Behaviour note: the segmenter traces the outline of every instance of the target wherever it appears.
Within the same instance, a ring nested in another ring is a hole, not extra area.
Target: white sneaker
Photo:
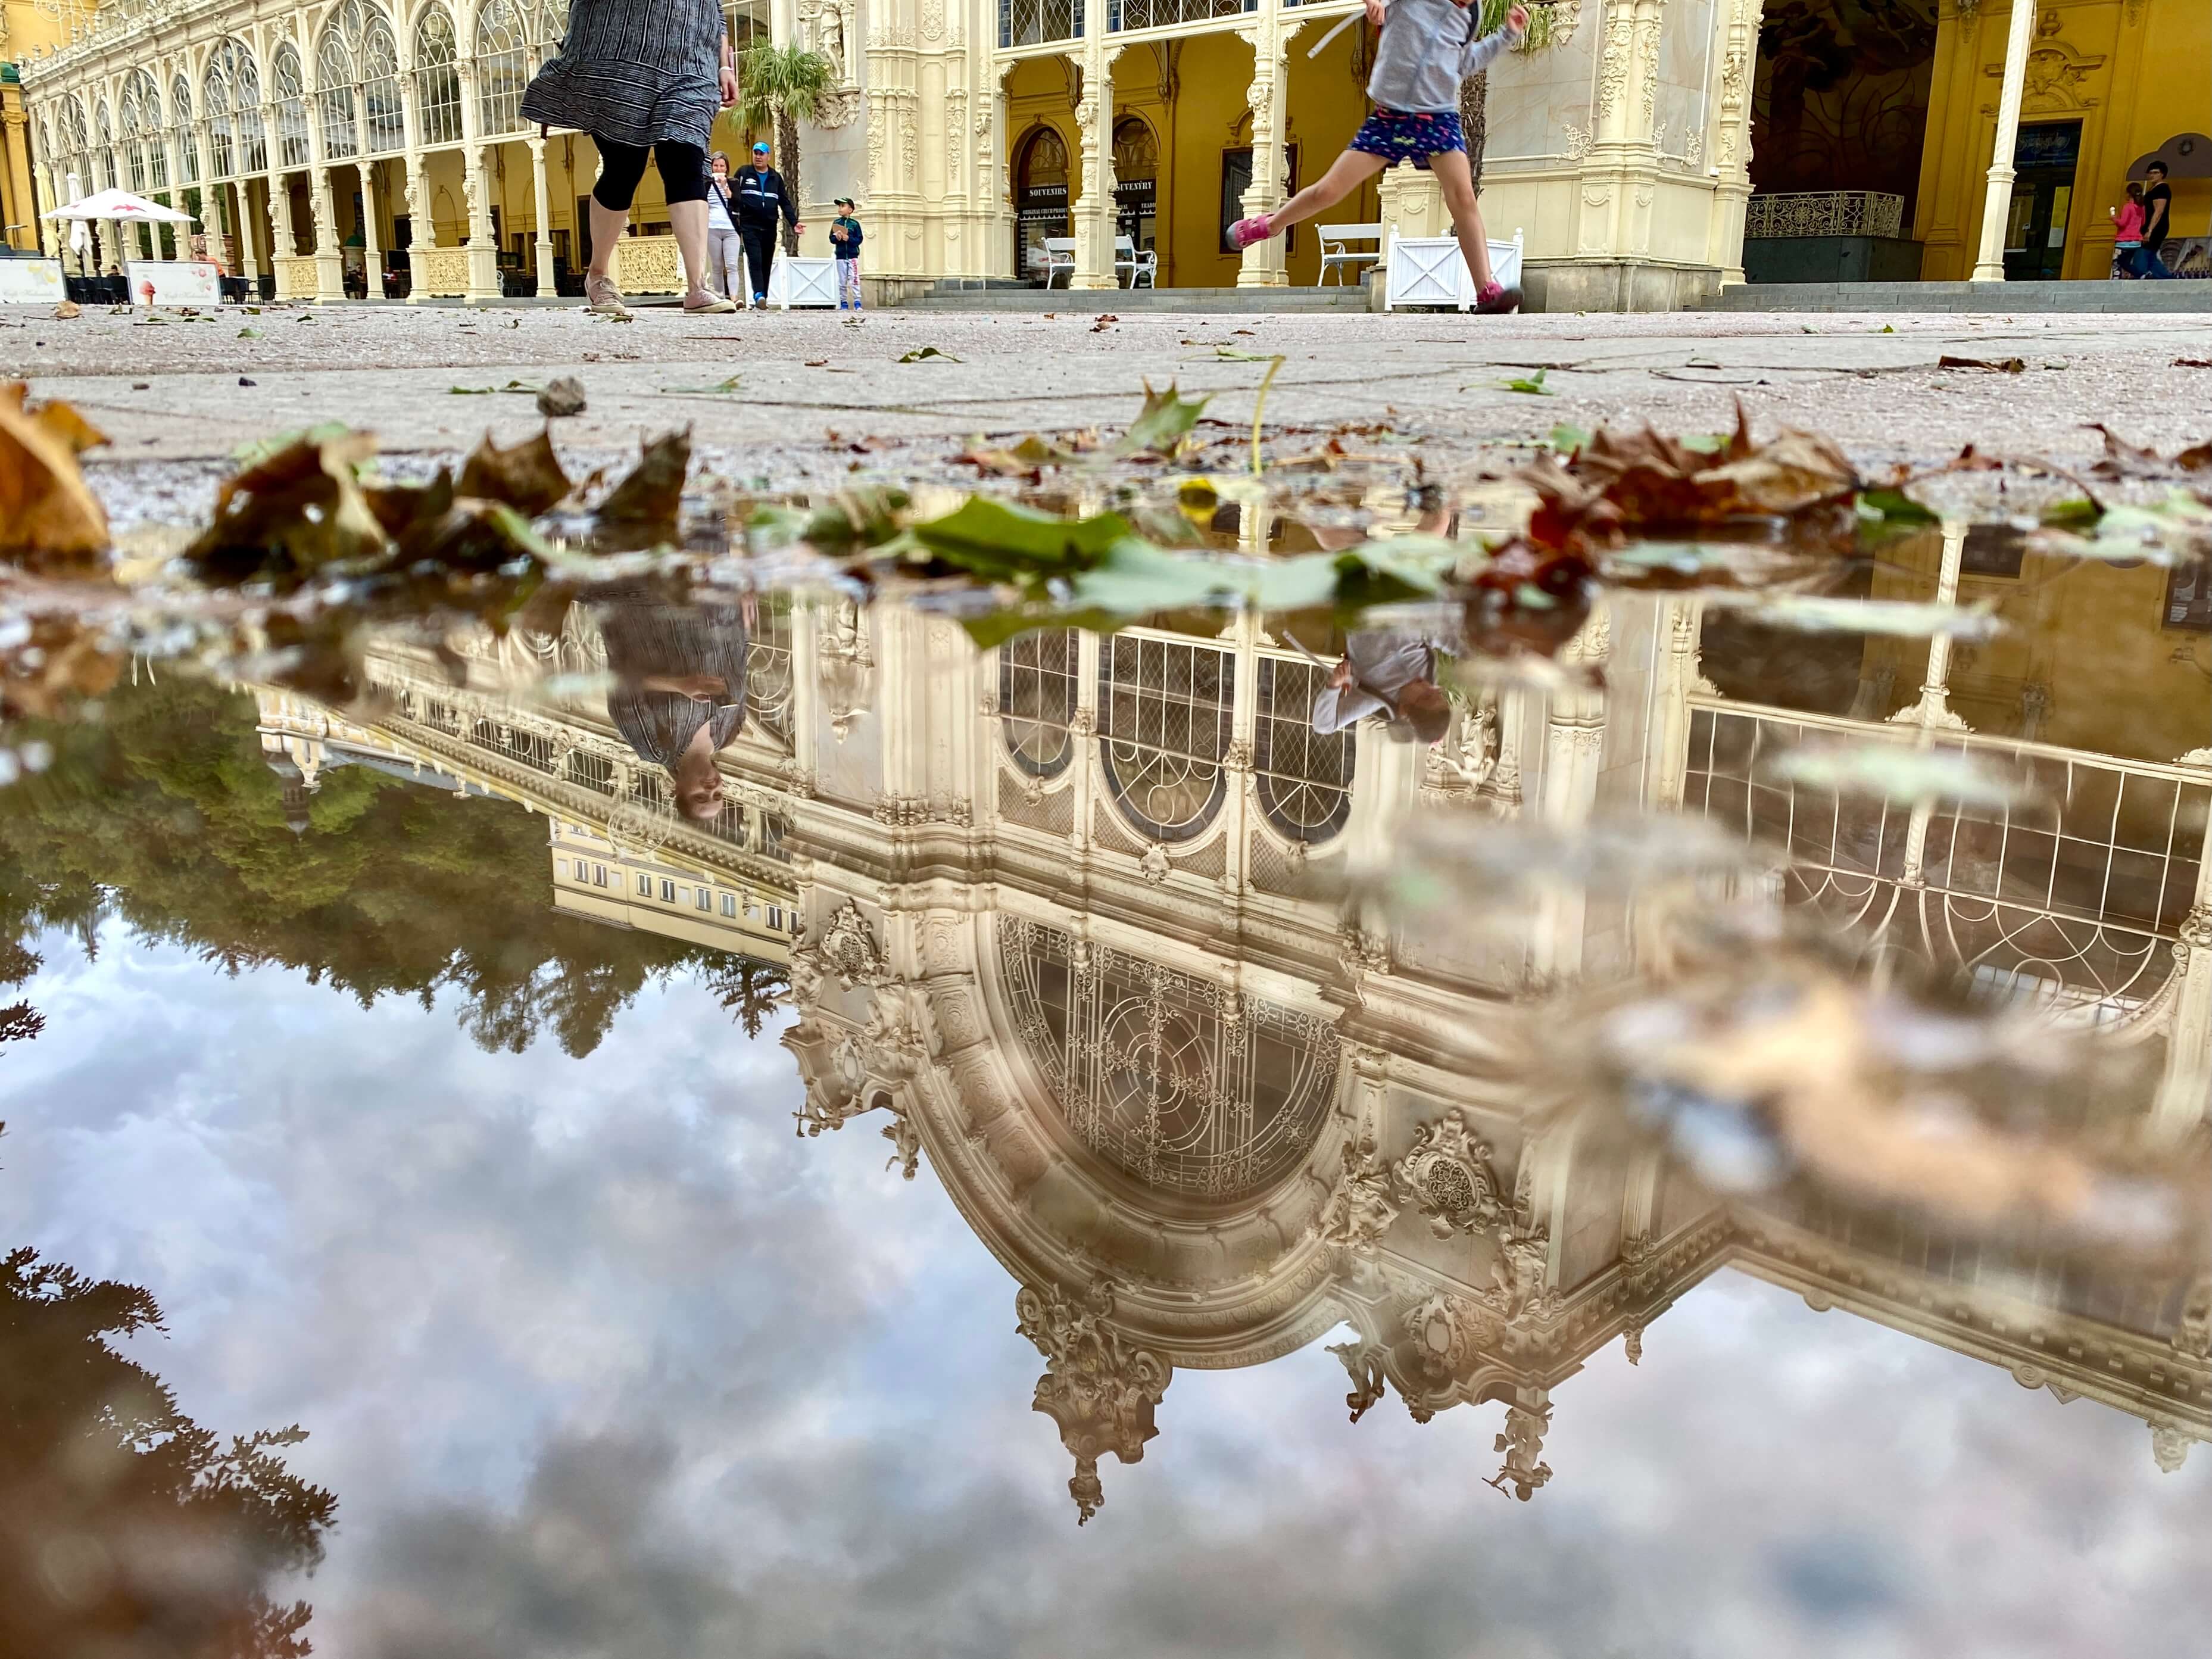
[[[587,276],[585,289],[586,308],[589,312],[626,319],[630,315],[623,295],[611,277],[605,276]]]

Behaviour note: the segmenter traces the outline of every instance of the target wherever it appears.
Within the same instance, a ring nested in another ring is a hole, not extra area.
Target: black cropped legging
[[[602,159],[599,174],[592,193],[594,200],[611,211],[628,212],[647,164],[648,147],[627,145],[595,138]],[[707,190],[705,151],[699,146],[662,139],[654,147],[668,204],[705,200]]]

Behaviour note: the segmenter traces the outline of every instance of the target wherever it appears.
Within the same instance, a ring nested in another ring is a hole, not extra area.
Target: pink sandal
[[[1233,250],[1241,251],[1252,245],[1270,239],[1275,233],[1270,226],[1267,215],[1247,216],[1237,222],[1230,228],[1229,237]]]

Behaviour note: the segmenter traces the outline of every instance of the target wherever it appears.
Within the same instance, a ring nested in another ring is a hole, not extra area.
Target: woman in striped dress
[[[720,0],[574,0],[561,53],[542,69],[525,92],[520,112],[527,121],[590,133],[599,150],[602,167],[591,198],[592,259],[585,286],[588,308],[617,315],[629,314],[608,268],[651,150],[656,156],[688,280],[686,312],[727,312],[736,308],[708,286],[707,148],[715,115],[735,101],[738,86]]]

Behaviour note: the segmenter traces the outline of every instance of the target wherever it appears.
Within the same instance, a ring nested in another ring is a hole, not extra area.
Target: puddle
[[[2212,1076],[2212,933],[2203,856],[2212,789],[2212,617],[2199,468],[2118,447],[2099,479],[2010,459],[1869,482],[1820,440],[1557,434],[1548,451],[1443,453],[1383,432],[1229,428],[1167,393],[1124,432],[995,434],[965,447],[842,441],[842,477],[791,491],[671,444],[579,481],[550,444],[382,474],[343,432],[270,447],[194,520],[86,501],[52,446],[55,543],[0,586],[8,998],[0,1023],[13,1413],[0,1531],[36,1652],[422,1652],[531,1651],[845,1650],[920,1619],[945,1651],[1035,1651],[1069,1603],[1091,1622],[1069,1650],[1284,1650],[1378,1589],[1448,1625],[1465,1587],[1423,1559],[1511,1563],[1487,1591],[1531,1652],[1595,1651],[1662,1605],[1692,1618],[1674,1546],[1763,1516],[1757,1583],[1706,1574],[1807,1652],[1847,1623],[1911,1646],[2030,1583],[2101,1607],[2099,1545],[2037,1518],[2063,1481],[2122,1536],[2170,1531],[2106,1626],[2149,1632],[2191,1606],[2212,1407],[2205,1112]],[[1966,1515],[1943,1482],[2006,1495]]]

